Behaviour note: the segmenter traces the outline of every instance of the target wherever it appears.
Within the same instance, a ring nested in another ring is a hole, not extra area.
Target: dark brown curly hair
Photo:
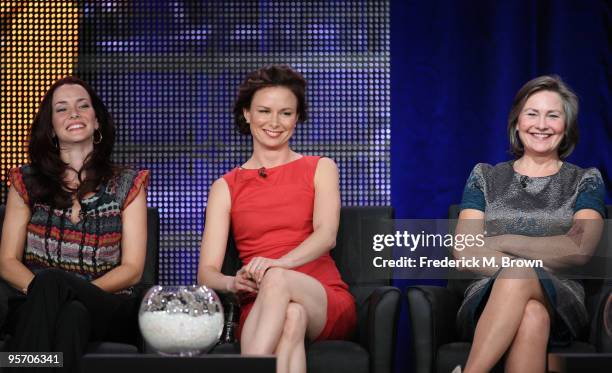
[[[285,87],[292,91],[296,97],[298,103],[297,107],[298,121],[304,123],[307,119],[307,104],[305,94],[307,83],[301,74],[290,67],[286,65],[269,65],[249,73],[244,81],[239,87],[237,97],[234,103],[233,108],[234,120],[238,130],[242,134],[251,134],[249,124],[243,114],[244,109],[249,109],[254,95],[260,89],[273,86],[280,86]]]
[[[114,145],[116,133],[115,125],[109,112],[99,96],[87,83],[76,77],[69,76],[61,79],[54,83],[45,94],[40,105],[29,132],[28,153],[33,173],[29,175],[31,188],[31,203],[41,202],[64,208],[70,206],[73,194],[81,201],[87,193],[96,191],[103,184],[107,182],[121,169],[111,161],[111,155]],[[80,85],[88,92],[97,118],[102,139],[99,143],[95,144],[92,152],[86,157],[82,169],[77,171],[79,182],[78,188],[74,189],[69,187],[64,180],[64,175],[69,166],[61,159],[59,149],[53,138],[52,109],[52,100],[55,90],[64,85]]]

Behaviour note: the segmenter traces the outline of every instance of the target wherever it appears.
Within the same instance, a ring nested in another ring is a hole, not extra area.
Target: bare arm
[[[597,246],[603,229],[603,220],[596,210],[584,209],[574,213],[574,225],[567,234],[562,235],[539,237],[533,237],[522,235],[503,235],[484,238],[484,246],[471,246],[462,251],[452,250],[455,258],[488,257],[518,257],[528,259],[541,259],[546,267],[554,270],[576,265],[583,265],[589,260]],[[478,210],[466,209],[461,212],[456,232],[466,234],[484,234],[484,213]],[[495,272],[495,268],[476,269],[470,269],[478,273],[491,274]]]
[[[229,188],[224,179],[220,178],[214,182],[210,189],[206,211],[206,217],[204,230],[200,250],[200,254],[197,278],[198,283],[220,291],[239,292],[237,291],[254,292],[258,290],[256,284],[245,276],[242,270],[238,272],[236,276],[227,276],[221,273],[221,269],[223,262],[229,233],[230,221],[231,198]]]
[[[497,246],[488,238],[484,238],[484,246],[472,245],[467,245],[463,250],[453,249],[453,256],[458,259],[483,258],[494,258],[497,264],[502,257],[511,257],[499,251]],[[461,234],[466,235],[470,234],[475,236],[479,234],[484,235],[484,212],[474,209],[465,209],[461,211],[455,232],[455,234]],[[486,267],[482,266],[468,268],[472,272],[491,276],[499,269],[495,267]],[[460,270],[466,270],[466,268],[457,268]],[[484,262],[480,260],[481,264]]]
[[[575,212],[573,226],[566,234],[546,237],[533,237],[521,235],[505,235],[492,237],[499,251],[511,255],[529,259],[541,259],[549,269],[560,269],[570,266],[582,265],[589,261],[599,242],[603,229],[604,222],[601,216],[597,211],[590,209],[583,209]]]
[[[339,179],[337,167],[333,160],[326,158],[320,158],[315,173],[314,181],[315,195],[313,214],[313,232],[298,246],[282,257],[276,260],[260,257],[254,258],[245,268],[246,272],[250,274],[259,282],[269,267],[295,268],[312,261],[330,250],[334,247],[339,224],[340,206]]]
[[[147,217],[146,194],[145,188],[141,188],[135,198],[129,205],[125,207],[122,213],[122,222],[121,263],[117,266],[102,276],[92,281],[93,284],[108,292],[113,293],[126,288],[135,284],[140,280],[143,272],[146,253],[147,227]]]
[[[29,207],[19,195],[12,185],[9,190],[7,201],[0,245],[0,276],[15,288],[25,293],[29,284],[35,276],[22,262],[27,232],[27,228],[31,215]]]

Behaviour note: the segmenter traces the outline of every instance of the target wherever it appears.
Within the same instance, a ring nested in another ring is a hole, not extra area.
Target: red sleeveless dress
[[[229,187],[231,198],[231,226],[241,261],[245,266],[253,257],[260,256],[276,259],[291,251],[306,239],[313,231],[314,185],[314,175],[320,156],[304,156],[282,166],[265,169],[266,177],[261,176],[258,170],[236,168],[223,176]],[[292,269],[308,275],[318,280],[324,287],[327,297],[327,320],[324,328],[316,340],[337,339],[346,339],[350,337],[356,324],[356,313],[355,302],[329,253],[326,253],[313,261]],[[240,331],[256,298],[252,296],[241,299]]]

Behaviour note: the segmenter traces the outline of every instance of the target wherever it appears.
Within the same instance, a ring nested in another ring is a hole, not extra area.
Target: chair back
[[[610,220],[612,217],[612,205],[606,205],[606,215],[607,219],[604,225],[604,230],[598,246],[591,260],[581,270],[582,273],[594,273],[598,278],[583,281],[585,292],[585,304],[589,313],[589,320],[602,320],[606,317],[603,313],[607,298],[612,288],[612,224]],[[605,333],[599,322],[591,322],[590,330],[588,330],[588,340],[596,346],[599,352],[602,347],[598,345],[602,341],[610,341],[601,336]]]
[[[159,283],[159,250],[160,228],[160,218],[158,209],[155,207],[147,207],[147,246],[144,270],[139,284],[150,286]]]
[[[223,262],[221,272],[228,276],[234,276],[238,270],[242,267],[242,263],[239,257],[239,254],[236,246],[231,227],[230,227],[226,251]]]
[[[357,286],[371,286],[375,287],[389,285],[392,275],[392,269],[375,269],[372,262],[373,256],[381,256],[387,258],[392,258],[391,250],[385,250],[377,253],[373,252],[373,235],[378,234],[389,234],[393,232],[394,226],[393,218],[394,214],[393,208],[389,206],[351,206],[341,208],[340,221],[335,248],[330,252],[339,270],[343,279],[350,287]]]
[[[335,262],[343,280],[348,284],[349,290],[355,299],[357,314],[357,326],[354,336],[354,340],[359,342],[363,346],[368,346],[371,331],[364,327],[370,315],[369,301],[374,290],[382,286],[390,286],[393,273],[393,268],[375,268],[372,261],[375,256],[379,256],[385,259],[392,259],[393,255],[391,248],[376,253],[373,249],[373,238],[375,234],[393,234],[394,228],[394,209],[389,206],[351,206],[341,208],[339,227],[335,247],[330,253]]]

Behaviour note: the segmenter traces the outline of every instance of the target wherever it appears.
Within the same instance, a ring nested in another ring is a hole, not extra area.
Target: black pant
[[[28,296],[22,295],[14,289],[5,289],[9,285],[4,282],[5,304],[8,304],[8,312],[2,329],[12,336],[7,342],[6,350],[14,352],[63,352],[63,365],[62,372],[80,372],[80,358],[85,352],[89,341],[109,341],[136,344],[138,324],[137,315],[140,302],[140,293],[127,296],[107,293],[96,286],[68,272],[58,269],[46,269],[37,273],[28,288]],[[40,368],[41,372],[50,373],[50,368]]]

